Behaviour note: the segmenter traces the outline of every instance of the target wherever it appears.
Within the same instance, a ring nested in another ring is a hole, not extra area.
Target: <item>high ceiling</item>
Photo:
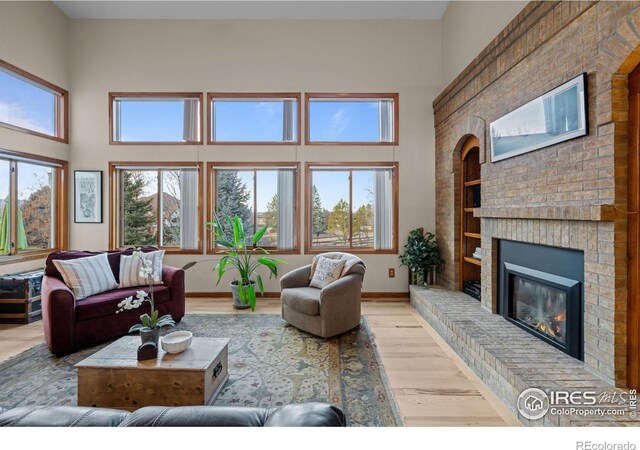
[[[140,1],[99,1],[79,0],[75,1],[53,1],[67,17],[74,19],[426,19],[437,20],[441,19],[447,7],[448,1],[370,1],[366,0],[352,1],[271,1],[267,0],[257,1],[220,1],[216,0],[202,1],[158,1],[154,0]]]

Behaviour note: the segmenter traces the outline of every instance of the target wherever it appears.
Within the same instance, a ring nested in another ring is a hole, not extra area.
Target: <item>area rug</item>
[[[358,328],[333,339],[318,338],[292,327],[276,315],[260,314],[226,315],[204,314],[189,314],[174,329],[192,331],[195,337],[229,337],[229,380],[215,401],[215,405],[272,407],[285,404],[308,402],[330,402],[341,408],[345,413],[349,426],[400,426],[402,423],[365,317]],[[50,354],[44,344],[40,344],[0,364],[0,407],[8,408],[27,405],[75,405],[77,400],[76,389],[77,376],[75,364],[108,344],[104,344],[57,359]]]

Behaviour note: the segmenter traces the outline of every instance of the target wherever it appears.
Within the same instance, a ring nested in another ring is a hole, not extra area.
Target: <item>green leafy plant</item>
[[[410,232],[406,243],[404,247],[404,253],[400,254],[401,265],[407,266],[414,275],[423,272],[426,267],[442,264],[444,261],[440,253],[435,234],[428,232],[425,234],[423,228],[417,228]]]
[[[117,314],[126,310],[138,309],[145,302],[149,302],[151,314],[146,313],[140,316],[141,323],[133,325],[128,332],[141,331],[149,331],[166,326],[174,326],[175,322],[170,315],[159,316],[159,312],[155,309],[154,296],[154,281],[159,281],[153,273],[152,261],[144,258],[142,251],[138,248],[133,252],[133,256],[140,259],[142,263],[140,269],[139,276],[147,280],[149,287],[149,293],[139,289],[136,294],[136,298],[130,296],[117,304],[118,309],[115,314]]]
[[[261,295],[265,294],[262,276],[256,272],[258,268],[265,267],[269,270],[269,278],[278,276],[278,264],[285,262],[272,257],[258,255],[269,255],[268,251],[257,245],[269,227],[265,226],[258,230],[247,240],[242,221],[237,215],[233,218],[224,214],[224,225],[215,214],[213,222],[208,223],[214,237],[214,241],[217,246],[227,248],[219,253],[226,255],[221,258],[212,270],[218,274],[217,285],[226,272],[233,268],[238,271],[239,279],[234,280],[237,284],[239,297],[245,304],[249,304],[254,312],[256,301],[256,292],[253,278],[255,274],[255,282]],[[228,240],[226,236],[232,236]],[[248,248],[248,241],[251,248]]]

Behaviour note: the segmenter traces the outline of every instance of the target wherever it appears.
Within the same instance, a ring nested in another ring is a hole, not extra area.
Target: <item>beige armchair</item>
[[[343,333],[356,327],[360,323],[361,315],[361,291],[365,270],[365,266],[361,259],[353,255],[339,252],[332,252],[314,256],[312,264],[292,271],[284,275],[280,282],[281,288],[282,316],[285,321],[302,330],[321,337],[328,338]],[[335,259],[345,259],[345,264],[341,278],[321,289],[310,287],[311,275],[320,256]]]

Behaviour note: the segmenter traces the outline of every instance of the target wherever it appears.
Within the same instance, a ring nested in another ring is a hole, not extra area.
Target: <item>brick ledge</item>
[[[518,418],[525,425],[573,426],[578,425],[638,425],[639,421],[633,421],[627,417],[613,417],[552,416],[548,414],[542,419],[531,421],[519,415],[515,405],[521,391],[528,388],[576,390],[582,388],[594,389],[599,392],[624,392],[613,387],[584,368],[583,363],[542,342],[523,330],[507,323],[505,319],[482,308],[479,302],[461,292],[442,289],[410,286],[411,305],[442,337],[461,358],[480,378],[487,386]]]
[[[559,220],[590,221],[614,221],[622,217],[623,215],[615,205],[609,204],[603,204],[599,205],[577,206],[541,207],[483,207],[474,209],[473,213],[475,217],[484,218],[518,219]]]

